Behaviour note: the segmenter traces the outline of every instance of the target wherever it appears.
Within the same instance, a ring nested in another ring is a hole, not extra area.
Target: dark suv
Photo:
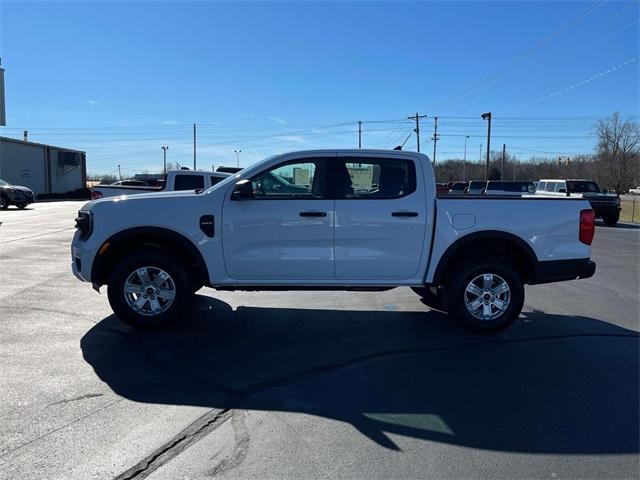
[[[28,205],[35,202],[35,194],[28,188],[23,186],[13,185],[1,179],[0,180],[0,209],[7,209],[10,205],[14,205],[23,210]]]
[[[588,200],[595,213],[597,218],[602,218],[605,224],[612,226],[618,222],[621,210],[619,197],[615,194],[611,194],[607,190],[601,191],[596,181],[575,179],[543,179],[537,184],[536,195],[567,196],[579,196]]]

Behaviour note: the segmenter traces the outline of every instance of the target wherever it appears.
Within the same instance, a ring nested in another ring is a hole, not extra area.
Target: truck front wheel
[[[461,262],[453,269],[445,290],[445,304],[449,313],[459,320],[466,328],[479,333],[495,333],[505,329],[511,325],[521,312],[524,302],[524,287],[518,272],[510,265],[497,260],[493,262],[484,260],[472,260],[465,262]]]
[[[151,252],[134,252],[120,261],[111,274],[108,283],[108,298],[113,311],[120,320],[136,328],[143,329],[155,329],[164,327],[180,319],[187,312],[192,294],[192,287],[185,273],[185,269],[181,261],[170,255]]]

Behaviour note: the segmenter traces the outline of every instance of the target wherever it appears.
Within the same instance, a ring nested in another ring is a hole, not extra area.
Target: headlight
[[[90,236],[92,232],[93,224],[93,218],[91,212],[80,210],[75,220],[75,228],[79,230],[81,240],[87,240]]]

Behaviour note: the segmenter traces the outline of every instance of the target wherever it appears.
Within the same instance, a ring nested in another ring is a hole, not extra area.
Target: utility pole
[[[197,124],[193,123],[193,170],[195,171],[197,167],[196,166],[196,125]]]
[[[420,152],[420,135],[419,120],[422,118],[427,118],[427,115],[419,115],[417,111],[415,115],[416,116],[411,116],[407,117],[408,119],[413,120],[415,121],[416,125],[414,131],[416,134],[417,148],[417,152]]]
[[[436,147],[438,139],[437,129],[438,125],[438,117],[434,117],[434,126],[433,143],[434,141],[433,150],[433,163],[435,166],[436,160]]]
[[[362,147],[362,121],[358,121],[358,148],[361,149]]]
[[[506,148],[506,144],[503,144],[502,154],[501,167],[501,180],[504,180],[506,176],[505,173],[505,158]]]
[[[490,148],[491,126],[492,116],[491,112],[481,114],[481,118],[484,120],[488,120],[487,143],[486,163],[485,170],[485,181],[489,180],[488,179],[489,168],[490,158]]]
[[[236,153],[237,167],[239,167],[239,156],[242,151],[240,150],[234,150],[235,155]]]
[[[468,135],[465,136],[464,149],[463,168],[462,180],[463,182],[465,181],[466,173],[466,166],[467,146],[467,140],[471,137]]]
[[[121,171],[121,165],[117,165],[118,171],[118,176],[119,180],[122,180]]]
[[[167,160],[166,162],[167,155],[167,151],[169,148],[169,146],[162,146],[163,153],[164,167],[164,173],[166,176],[167,170]]]

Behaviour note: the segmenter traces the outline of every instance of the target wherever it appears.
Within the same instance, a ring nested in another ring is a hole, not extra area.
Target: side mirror
[[[561,188],[557,191],[560,193],[564,193],[566,194],[567,192],[565,188]]]
[[[609,189],[606,189],[606,188],[602,190],[602,193],[607,194],[609,193]]]
[[[244,179],[239,181],[235,184],[234,189],[231,195],[231,200],[239,200],[253,198],[254,196],[252,181]]]

